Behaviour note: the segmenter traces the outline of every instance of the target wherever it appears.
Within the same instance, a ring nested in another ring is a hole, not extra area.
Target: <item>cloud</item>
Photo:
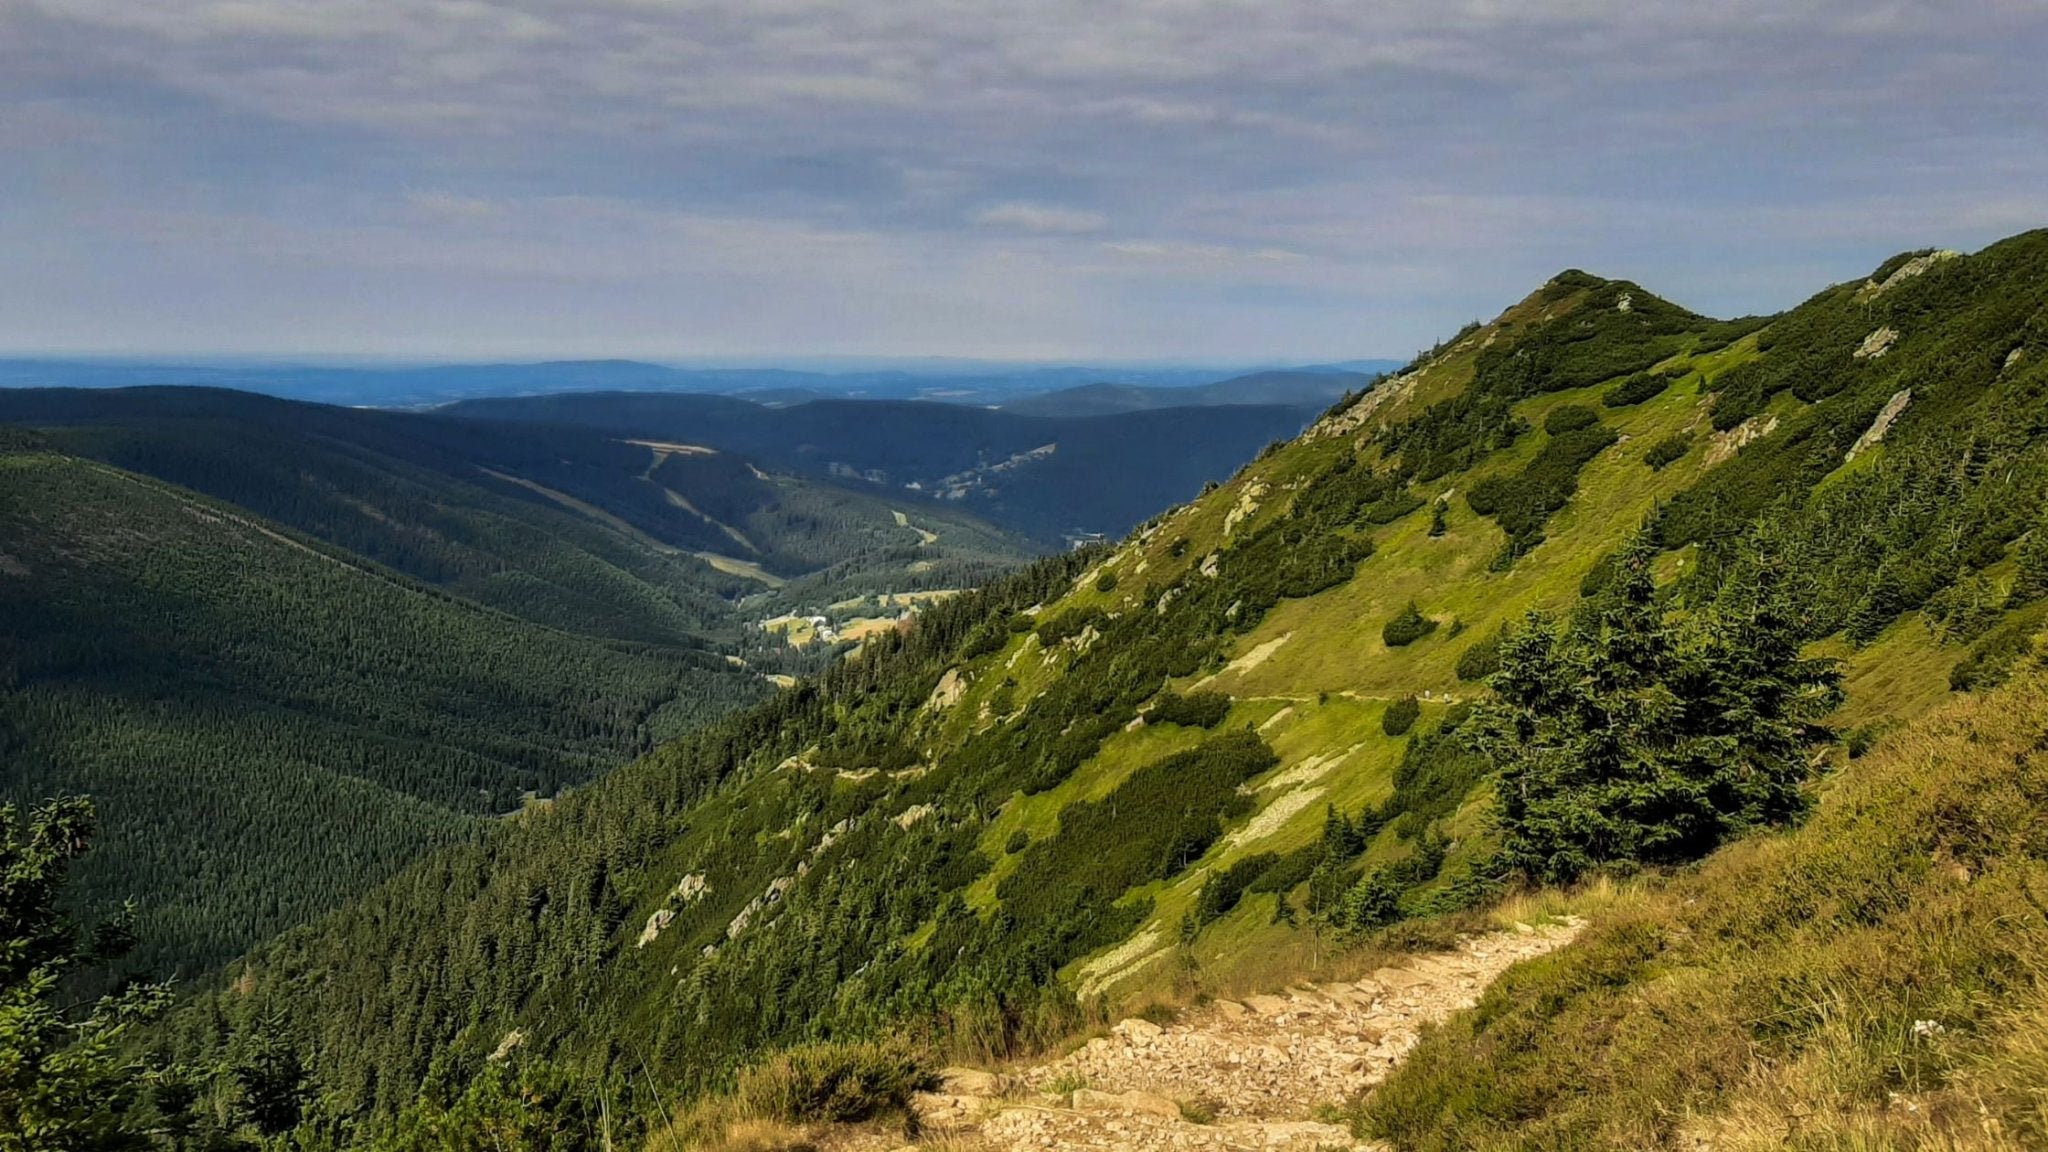
[[[2048,96],[2037,80],[2048,10],[2019,0],[1927,3],[1409,0],[1335,6],[1318,0],[1045,0],[1029,5],[813,0],[463,0],[0,0],[0,261],[62,280],[63,292],[0,288],[0,344],[250,340],[252,310],[271,317],[264,339],[375,343],[438,331],[453,351],[527,341],[553,329],[644,346],[681,335],[676,315],[713,316],[766,352],[852,345],[913,354],[932,341],[1157,355],[1234,348],[1251,357],[1336,358],[1421,346],[1569,264],[1632,276],[1701,306],[1742,312],[1780,306],[1904,247],[1975,245],[2034,221],[2048,177]],[[174,320],[154,303],[197,286],[214,304]],[[718,302],[721,287],[756,310],[742,315]]]
[[[1252,263],[1290,263],[1303,259],[1301,254],[1275,248],[1244,249],[1212,244],[1166,241],[1130,241],[1105,243],[1104,249],[1118,256],[1137,260],[1189,265],[1219,266]]]
[[[1108,227],[1108,219],[1103,213],[1020,202],[1010,202],[993,206],[975,213],[973,220],[980,225],[1046,233],[1079,234],[1103,231]]]

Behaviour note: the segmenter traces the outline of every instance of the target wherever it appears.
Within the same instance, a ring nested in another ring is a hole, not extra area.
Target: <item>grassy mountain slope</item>
[[[731,398],[645,393],[596,393],[488,399],[452,404],[447,411],[465,417],[585,425],[618,435],[707,445],[805,474],[863,481],[902,496],[909,485],[925,499],[960,506],[1005,527],[1051,543],[1075,531],[1120,534],[1158,509],[1196,494],[1206,481],[1219,480],[1265,443],[1298,433],[1304,416],[1297,406],[1175,408],[1085,417],[1038,416],[935,402],[822,400],[773,409]]]
[[[871,589],[956,587],[998,572],[1021,558],[1018,545],[984,523],[953,512],[763,473],[735,456],[632,443],[584,429],[467,421],[426,414],[337,408],[207,388],[0,391],[0,421],[38,426],[62,448],[207,493],[443,588],[544,625],[613,638],[683,646],[736,639],[738,619],[730,600],[806,575],[839,597]]]
[[[212,964],[371,885],[426,847],[475,834],[480,819],[586,779],[697,721],[760,697],[761,682],[709,654],[606,641],[545,628],[455,598],[234,507],[152,479],[58,452],[20,435],[0,455],[0,749],[9,799],[85,791],[98,797],[110,836],[79,876],[79,897],[98,906],[138,897],[146,966]]]
[[[1060,1036],[1092,1001],[1126,1002],[1251,970],[1284,975],[1298,958],[1378,922],[1456,911],[1499,891],[1489,762],[1459,732],[1502,629],[1534,609],[1569,617],[1598,601],[1623,542],[1647,530],[1669,608],[1703,614],[1745,573],[1767,565],[1797,603],[1797,640],[1843,657],[1849,697],[1840,718],[1850,748],[1962,688],[1983,690],[2007,675],[2043,614],[2048,551],[2048,233],[2030,233],[1968,257],[1904,257],[1777,318],[1724,323],[1690,313],[1632,284],[1571,271],[1240,470],[1227,484],[1145,525],[1115,550],[1057,558],[944,609],[758,712],[694,736],[481,845],[431,859],[363,901],[252,954],[180,1028],[185,1052],[216,1052],[274,1016],[307,1052],[332,1109],[386,1124],[425,1081],[430,1112],[514,1033],[525,1073],[555,1069],[622,1112],[658,1113],[668,1094],[710,1086],[767,1048],[922,1023],[961,1046],[995,1054]]]

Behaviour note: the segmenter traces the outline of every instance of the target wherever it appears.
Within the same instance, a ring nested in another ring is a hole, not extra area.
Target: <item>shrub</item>
[[[1599,423],[1599,414],[1588,406],[1574,404],[1566,404],[1553,409],[1545,419],[1545,431],[1552,436],[1562,435],[1591,427]]]
[[[1338,928],[1351,932],[1364,932],[1393,923],[1401,917],[1400,899],[1403,889],[1399,882],[1386,869],[1376,869],[1361,880],[1344,894],[1334,915]]]
[[[1440,498],[1433,502],[1431,523],[1427,533],[1431,538],[1441,537],[1447,533],[1447,516],[1448,502]]]
[[[1488,476],[1467,489],[1467,503],[1477,514],[1492,516],[1508,535],[1507,553],[1510,559],[1541,542],[1542,528],[1551,514],[1565,505],[1576,489],[1578,475],[1583,466],[1618,439],[1613,430],[1596,422],[1553,434],[1536,456],[1517,474]]]
[[[1454,671],[1461,681],[1472,682],[1482,681],[1500,668],[1500,647],[1503,633],[1500,629],[1490,635],[1468,646],[1460,656]]]
[[[1091,626],[1099,626],[1107,619],[1106,614],[1099,608],[1090,607],[1066,611],[1055,617],[1040,620],[1035,627],[1041,642],[1047,648],[1053,647],[1080,634]]]
[[[1677,377],[1647,373],[1638,373],[1606,392],[1602,397],[1602,405],[1609,408],[1619,408],[1641,403],[1664,392]]]
[[[791,1123],[848,1123],[890,1114],[909,1114],[912,1095],[937,1088],[938,1079],[910,1049],[897,1044],[825,1042],[800,1046],[785,1051],[741,1074],[735,1093],[743,1108],[755,1115]]]
[[[1404,647],[1436,630],[1437,622],[1421,614],[1415,603],[1411,601],[1403,610],[1383,626],[1382,634],[1383,642],[1390,648]]]
[[[1015,855],[1025,850],[1030,844],[1030,837],[1028,832],[1022,829],[1018,829],[1011,834],[1006,841],[1004,850],[1007,855]]]
[[[1198,896],[1195,914],[1197,923],[1207,925],[1232,911],[1255,882],[1281,861],[1275,853],[1266,852],[1247,856],[1208,878]]]
[[[2048,942],[2037,900],[2048,878],[2038,847],[2048,808],[2048,762],[2033,749],[2048,700],[2039,672],[2024,672],[1992,699],[1955,702],[1941,716],[1890,735],[1853,767],[1836,775],[1811,820],[1792,832],[1739,844],[1609,910],[1569,948],[1508,971],[1471,1010],[1430,1033],[1361,1107],[1361,1133],[1416,1152],[1520,1148],[1671,1148],[1694,1144],[1822,1149],[2048,1147],[2045,970]]]
[[[1384,733],[1391,737],[1399,737],[1408,733],[1420,716],[1419,700],[1411,695],[1396,701],[1389,705],[1382,715],[1382,728]]]
[[[1212,728],[1226,717],[1231,707],[1231,698],[1224,693],[1206,690],[1183,694],[1164,689],[1156,698],[1145,714],[1148,723],[1166,722],[1192,728]]]
[[[1422,506],[1423,500],[1403,488],[1390,493],[1365,507],[1361,515],[1369,524],[1387,524],[1399,519]]]
[[[1114,572],[1105,570],[1099,574],[1093,584],[1097,592],[1105,594],[1113,592],[1118,586],[1118,578]]]
[[[1690,434],[1681,432],[1660,440],[1647,451],[1644,458],[1646,463],[1654,472],[1682,458],[1691,450],[1692,438]]]

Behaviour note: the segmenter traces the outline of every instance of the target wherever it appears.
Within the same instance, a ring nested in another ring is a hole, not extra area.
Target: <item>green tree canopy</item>
[[[98,928],[87,947],[58,909],[58,896],[71,863],[86,850],[95,827],[94,808],[82,797],[51,801],[23,817],[14,806],[0,806],[0,1152],[102,1152],[151,1146],[120,1119],[142,1081],[142,1070],[119,1053],[123,1034],[132,1024],[163,1009],[169,993],[158,985],[137,985],[95,1002],[82,1012],[67,1012],[58,1003],[58,987],[66,971],[78,962],[105,958],[131,939],[122,920]]]
[[[1746,828],[1795,817],[1803,807],[1809,748],[1826,734],[1817,724],[1840,700],[1839,675],[1831,662],[1802,658],[1796,619],[1771,563],[1752,554],[1716,600],[1684,619],[1670,619],[1658,603],[1651,567],[1656,550],[1639,537],[1618,557],[1614,580],[1585,625],[1559,630],[1539,614],[1503,639],[1500,671],[1491,678],[1496,698],[1480,710],[1480,743],[1498,771],[1503,852],[1512,866],[1539,882],[1567,881],[1600,864],[1629,861],[1668,863],[1697,858]]]

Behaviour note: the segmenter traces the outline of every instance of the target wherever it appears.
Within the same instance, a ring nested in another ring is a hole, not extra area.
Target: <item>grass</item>
[[[646,1152],[681,1152],[685,1149],[715,1149],[719,1152],[802,1152],[815,1147],[814,1134],[827,1125],[870,1124],[897,1120],[905,1135],[916,1135],[917,1124],[912,1095],[937,1088],[939,1082],[926,1055],[901,1043],[826,1043],[789,1048],[741,1072],[731,1092],[698,1100],[650,1137]]]
[[[1509,972],[1470,1013],[1427,1035],[1407,1063],[1354,1111],[1359,1129],[1404,1150],[1654,1148],[2001,1149],[2048,1146],[2048,839],[2048,762],[2040,751],[2048,724],[2048,675],[2036,666],[1998,692],[1960,700],[1896,732],[1825,785],[1819,808],[1804,828],[1736,842],[1690,873],[1616,889],[1578,944]]]

